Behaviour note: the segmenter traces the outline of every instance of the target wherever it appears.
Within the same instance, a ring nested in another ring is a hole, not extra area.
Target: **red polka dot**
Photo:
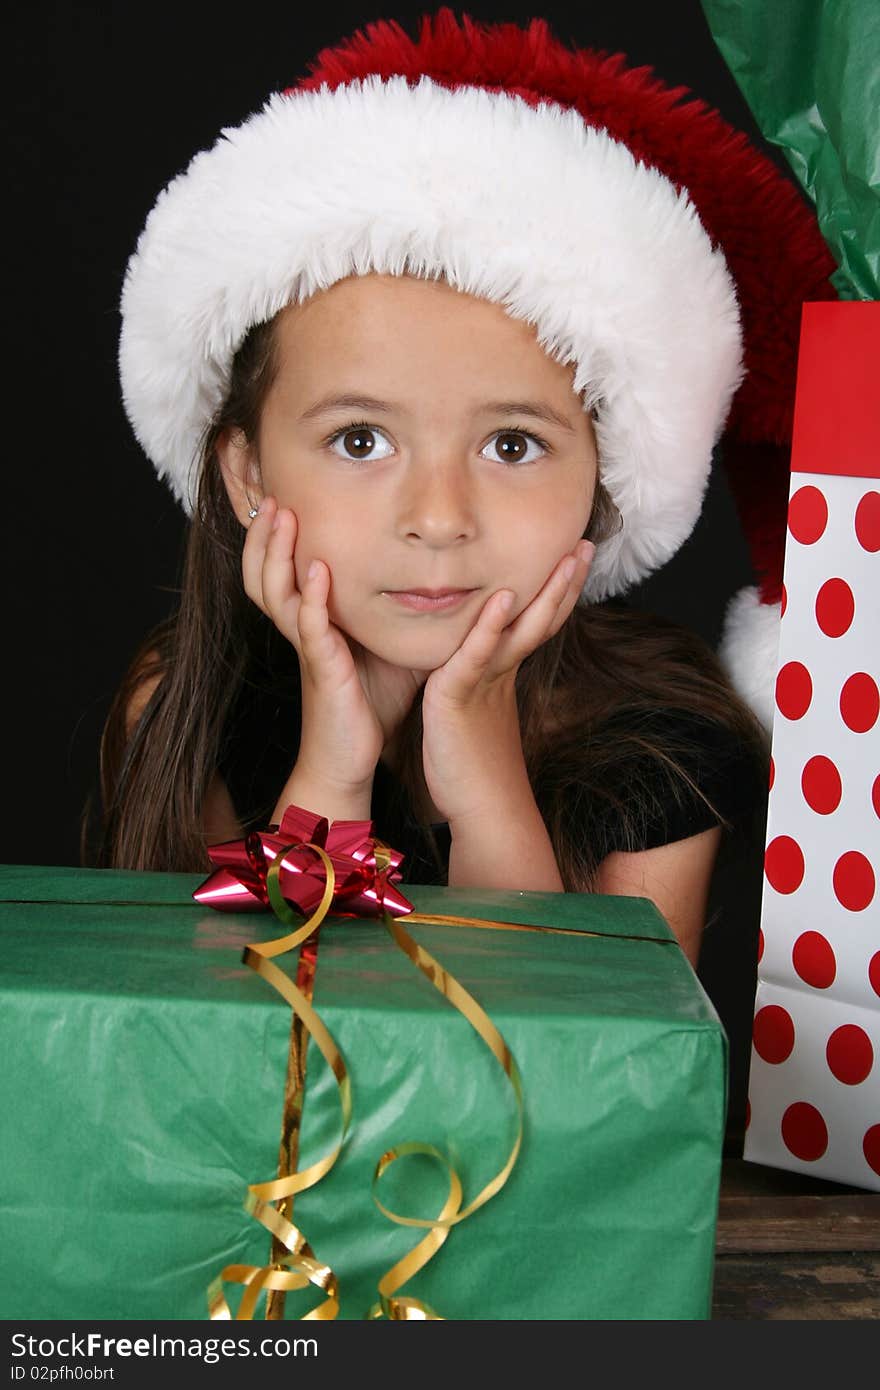
[[[858,541],[865,550],[874,553],[880,550],[880,493],[872,491],[865,494],[861,499],[856,509],[855,518],[855,530]]]
[[[788,518],[788,528],[794,538],[804,545],[814,543],[822,536],[828,521],[828,507],[824,496],[820,489],[810,484],[798,489],[790,499]]]
[[[862,911],[872,902],[875,891],[875,876],[870,861],[858,851],[850,851],[840,857],[834,867],[833,876],[834,892],[841,905],[851,911]]]
[[[863,1153],[868,1164],[874,1172],[880,1175],[880,1123],[870,1127],[866,1132],[863,1139]]]
[[[846,1085],[857,1085],[864,1081],[872,1069],[874,1058],[873,1048],[869,1037],[863,1029],[856,1025],[843,1025],[834,1030],[828,1040],[826,1047],[826,1059],[830,1070],[837,1079]]]
[[[772,790],[775,780],[775,763],[773,758],[771,755],[769,765],[769,789]],[[880,784],[880,777],[878,777],[878,784]]]
[[[874,992],[880,997],[880,950],[870,960],[868,968],[868,972],[869,982]]]
[[[758,1011],[754,1018],[753,1029],[753,1039],[755,1050],[764,1061],[773,1064],[780,1064],[786,1060],[794,1047],[795,1035],[794,1024],[787,1010],[778,1005],[768,1005]]]
[[[804,797],[808,805],[819,814],[829,814],[836,810],[840,802],[842,794],[842,784],[840,775],[833,761],[823,755],[818,755],[808,760],[802,771],[801,784]]]
[[[784,582],[781,586],[780,613],[780,618],[785,614],[787,603],[787,591]]]
[[[874,680],[868,673],[858,672],[849,677],[841,689],[839,705],[842,718],[846,724],[852,731],[860,733],[870,730],[874,725],[880,712],[880,693]]]
[[[795,942],[792,951],[792,962],[797,975],[806,983],[815,988],[826,989],[833,983],[836,975],[836,959],[831,945],[820,932],[808,931],[801,934]]]
[[[765,854],[765,874],[772,887],[778,892],[785,894],[792,893],[799,887],[804,877],[805,865],[803,853],[797,842],[789,836],[778,836],[767,846]]]
[[[878,817],[880,817],[880,775],[875,779],[872,788],[871,797],[874,810]]]
[[[822,1156],[827,1149],[828,1139],[827,1127],[821,1113],[813,1106],[806,1102],[796,1102],[788,1107],[782,1116],[781,1129],[783,1142],[792,1154],[803,1161],[814,1161]]]
[[[759,963],[762,959],[765,947],[765,940],[763,930],[759,928],[757,959]]]
[[[824,583],[817,594],[815,609],[817,622],[823,633],[827,636],[835,638],[844,634],[852,624],[855,610],[855,600],[851,589],[847,582],[841,578],[832,578]]]
[[[790,720],[799,719],[805,714],[811,702],[813,690],[809,671],[801,662],[793,661],[782,667],[778,674],[776,682],[776,704],[782,714]]]

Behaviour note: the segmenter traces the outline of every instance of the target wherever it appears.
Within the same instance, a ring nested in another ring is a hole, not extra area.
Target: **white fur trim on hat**
[[[722,638],[718,651],[719,658],[737,692],[752,709],[764,727],[769,741],[773,726],[775,681],[777,670],[781,614],[781,603],[762,603],[757,587],[747,587],[735,594],[728,604],[723,623]]]
[[[624,590],[667,561],[689,535],[699,515],[716,443],[742,375],[739,317],[734,286],[721,251],[713,248],[686,194],[572,109],[466,86],[451,90],[422,77],[417,84],[373,76],[337,87],[273,96],[263,109],[202,153],[160,194],[129,264],[122,295],[121,376],[125,406],[139,442],[189,514],[193,511],[195,471],[201,438],[225,396],[232,359],[250,327],[350,275],[374,272],[445,278],[454,288],[502,304],[511,315],[534,325],[541,345],[555,360],[576,366],[574,385],[586,408],[598,403],[597,432],[601,478],[624,518],[624,530],[599,546],[584,592],[593,601]]]

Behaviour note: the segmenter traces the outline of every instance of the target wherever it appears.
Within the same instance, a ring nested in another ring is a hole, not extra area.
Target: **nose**
[[[418,457],[411,457],[397,495],[396,524],[398,535],[407,541],[419,541],[426,545],[439,548],[460,543],[474,537],[477,527],[473,483],[466,460],[451,452],[434,449]]]

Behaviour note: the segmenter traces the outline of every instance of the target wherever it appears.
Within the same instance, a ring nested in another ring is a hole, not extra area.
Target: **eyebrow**
[[[481,407],[483,413],[513,417],[526,416],[544,421],[570,433],[575,433],[574,427],[570,420],[543,401],[499,401],[487,403]],[[304,423],[336,410],[346,409],[380,413],[390,413],[401,408],[391,403],[368,396],[353,394],[337,394],[324,397],[307,409],[300,417],[300,423]]]

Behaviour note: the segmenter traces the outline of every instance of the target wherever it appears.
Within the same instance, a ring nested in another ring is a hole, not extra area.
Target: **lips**
[[[462,594],[472,591],[464,588],[447,588],[437,589],[415,588],[411,589],[398,591],[389,591],[396,594],[407,594],[435,599],[449,596],[455,594]]]
[[[449,588],[435,589],[420,588],[406,591],[385,591],[385,596],[398,605],[420,612],[440,611],[453,608],[464,602],[475,590],[471,589],[453,589]]]

